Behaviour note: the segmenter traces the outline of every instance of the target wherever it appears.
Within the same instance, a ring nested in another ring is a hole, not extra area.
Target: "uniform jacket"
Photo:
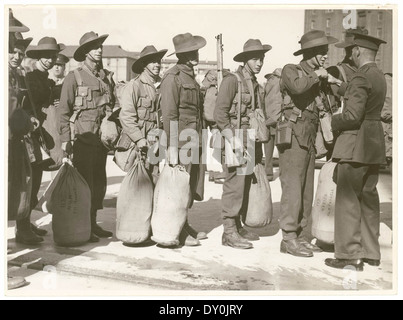
[[[111,113],[115,104],[115,84],[112,78],[112,73],[104,69],[97,69],[96,65],[90,66],[85,62],[83,66],[77,69],[83,82],[83,86],[78,86],[73,70],[65,78],[62,88],[60,100],[60,104],[58,109],[60,122],[59,127],[62,142],[66,142],[71,140],[70,118],[75,114],[76,118],[74,124],[75,138],[80,140],[85,143],[93,145],[102,145],[99,134],[99,131],[102,120],[106,115]]]
[[[264,89],[264,101],[265,111],[268,121],[276,123],[281,115],[281,107],[279,110],[278,108],[282,103],[282,96],[280,88],[280,83],[281,75],[272,74],[268,79]],[[270,134],[275,136],[275,125],[270,125]]]
[[[301,110],[301,117],[297,119],[296,123],[291,122],[292,128],[300,147],[308,148],[315,144],[319,115],[315,100],[320,94],[320,80],[312,68],[303,60],[299,65],[288,64],[282,69],[281,90],[291,98],[291,102],[290,107],[294,106]],[[291,114],[292,110],[290,109],[285,111],[285,115],[287,119]],[[287,105],[284,106],[287,109]]]
[[[335,84],[331,84],[330,87],[332,92],[334,96],[339,97],[343,97],[345,94],[347,87],[348,83],[351,81],[352,77],[357,70],[357,68],[345,62],[340,62],[337,66],[333,66],[328,68],[327,71],[338,79],[343,81],[343,82],[340,87]],[[343,76],[337,67],[341,67],[344,71],[346,76],[346,82]]]
[[[199,147],[203,146],[201,136],[203,124],[202,116],[204,111],[202,110],[203,104],[202,97],[199,85],[195,79],[193,68],[181,64],[177,64],[166,72],[161,83],[161,108],[163,120],[163,128],[166,133],[168,145],[170,144],[170,138],[174,141],[178,141],[179,148],[186,144],[186,141],[179,141],[177,134],[171,131],[171,121],[176,121],[178,124],[178,134],[180,135],[183,130],[188,129],[194,129],[199,135]]]
[[[345,95],[345,106],[342,114],[334,115],[332,119],[332,129],[341,133],[336,141],[333,153],[333,158],[342,161],[354,162],[364,164],[380,164],[385,163],[385,148],[382,124],[381,123],[381,111],[384,104],[386,93],[386,83],[384,75],[377,67],[375,63],[370,63],[361,67],[353,76],[347,88]]]
[[[124,88],[121,98],[121,109],[119,117],[123,129],[133,142],[136,142],[143,138],[146,138],[148,132],[152,129],[157,127],[157,119],[158,115],[156,114],[157,100],[157,91],[154,80],[144,72],[141,75],[131,80]]]
[[[9,139],[15,137],[21,138],[25,135],[29,133],[33,128],[30,118],[30,114],[24,109],[24,106],[28,100],[27,93],[25,87],[24,78],[24,74],[23,70],[18,68],[14,69],[9,67],[9,97],[8,111],[9,121]]]
[[[235,129],[238,129],[238,81],[236,75],[230,74],[223,78],[217,97],[214,115],[215,120],[220,131],[227,129],[231,129],[233,137],[235,134]],[[250,128],[249,120],[248,116],[250,112],[259,107],[261,108],[264,106],[260,103],[261,95],[258,83],[255,76],[250,74],[244,67],[240,66],[236,72],[241,78],[243,83],[242,87],[243,91],[241,94],[241,129],[246,129]],[[243,140],[245,147],[247,144],[247,136],[244,132],[243,136]],[[222,133],[225,137],[225,132]],[[229,135],[227,138],[231,138]]]

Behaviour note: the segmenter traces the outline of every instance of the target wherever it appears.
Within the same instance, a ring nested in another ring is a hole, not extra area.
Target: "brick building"
[[[380,38],[388,42],[386,45],[381,45],[376,60],[379,67],[385,72],[393,72],[393,35],[392,10],[357,10],[353,12],[348,12],[344,13],[343,10],[305,10],[305,32],[315,29],[324,31],[328,34],[342,41],[345,35],[345,30],[343,26],[343,21],[347,15],[354,14],[357,27],[367,29],[370,35]],[[335,65],[343,59],[344,55],[344,50],[336,48],[332,44],[329,48],[329,54],[328,65]]]

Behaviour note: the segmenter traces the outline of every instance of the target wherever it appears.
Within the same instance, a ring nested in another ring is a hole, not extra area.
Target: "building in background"
[[[315,29],[325,31],[327,34],[337,38],[341,41],[345,38],[345,30],[343,26],[343,21],[348,14],[355,14],[355,20],[358,28],[364,28],[368,30],[369,34],[387,41],[387,45],[381,45],[377,56],[376,61],[380,69],[387,73],[391,73],[393,70],[393,33],[392,10],[357,10],[354,12],[348,12],[344,13],[343,10],[305,10],[305,32]],[[328,65],[335,65],[343,59],[344,55],[344,50],[334,47],[332,44],[329,48],[329,54]]]
[[[140,56],[139,52],[126,51],[119,45],[103,45],[103,64],[105,68],[113,72],[114,72],[114,79],[116,82],[121,81],[128,81],[136,75],[131,71],[131,67],[135,60]],[[216,61],[201,60],[195,69],[196,79],[200,84],[203,80],[205,75],[210,69],[216,69],[217,63]],[[66,73],[78,67],[83,62],[78,62],[73,59],[73,56],[78,46],[72,46],[68,45],[61,53],[67,56],[71,60],[66,65]],[[162,59],[161,77],[169,69],[176,64],[177,59]],[[32,70],[32,64],[36,61],[31,59],[27,58],[24,61],[23,66],[27,71]]]

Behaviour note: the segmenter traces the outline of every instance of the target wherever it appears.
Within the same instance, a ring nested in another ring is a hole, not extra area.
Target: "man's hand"
[[[31,122],[33,126],[33,131],[37,130],[40,126],[40,121],[34,117],[32,115],[31,120]]]
[[[138,149],[141,150],[148,148],[148,143],[146,139],[145,138],[141,138],[143,139],[138,140],[136,144]]]
[[[314,71],[320,79],[327,79],[328,77],[328,73],[326,69],[322,68],[319,69]]]
[[[329,73],[328,76],[328,83],[333,84],[335,84],[339,86],[341,85],[342,81],[336,78]]]
[[[71,142],[72,141],[67,141],[69,142],[63,142],[62,145],[62,149],[67,155],[71,155],[73,152],[73,146]]]

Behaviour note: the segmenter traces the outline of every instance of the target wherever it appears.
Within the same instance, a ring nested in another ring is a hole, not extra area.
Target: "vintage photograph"
[[[397,6],[353,6],[195,5],[14,5],[4,5],[5,71],[5,120],[4,239],[7,244],[4,293],[7,297],[239,295],[394,295],[397,291],[397,237],[395,188],[397,156],[393,127],[398,89],[393,80],[397,69]],[[224,313],[241,311],[239,305],[222,309]],[[168,304],[162,313],[171,314]]]

